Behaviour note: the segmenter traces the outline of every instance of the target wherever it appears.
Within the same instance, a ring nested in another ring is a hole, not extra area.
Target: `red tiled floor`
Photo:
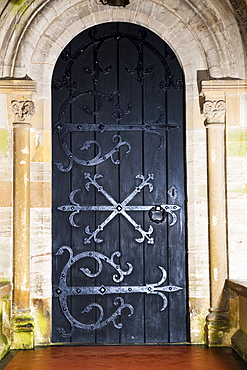
[[[165,370],[239,370],[244,368],[237,364],[233,358],[222,348],[212,348],[208,349],[191,346],[95,346],[81,347],[49,347],[39,350],[19,351],[17,355],[13,358],[5,368],[5,370],[73,370],[92,370],[96,369],[119,370],[148,370],[146,369]]]

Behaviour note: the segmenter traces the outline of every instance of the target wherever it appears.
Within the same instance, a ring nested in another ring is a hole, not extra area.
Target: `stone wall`
[[[12,128],[8,123],[8,113],[7,98],[3,92],[0,96],[0,147],[1,157],[0,162],[1,194],[0,207],[1,221],[0,244],[0,280],[7,280],[11,281],[12,277],[12,261],[13,247],[12,238],[13,240],[12,231],[13,220],[12,217],[12,184],[13,173],[12,143]]]

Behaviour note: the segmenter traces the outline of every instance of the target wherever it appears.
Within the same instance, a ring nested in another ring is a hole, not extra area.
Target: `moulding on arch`
[[[34,93],[36,90],[36,85],[35,81],[28,79],[30,80],[24,79],[14,79],[8,78],[10,79],[4,78],[6,79],[0,79],[0,93],[3,93],[11,95],[30,93]]]
[[[241,79],[231,79],[233,80],[227,79],[219,79],[215,80],[211,80],[203,81],[201,83],[201,88],[202,92],[210,92],[210,91],[214,92],[218,91],[237,90],[247,90],[247,79],[239,80]]]
[[[202,2],[184,0],[172,1],[136,0],[131,2],[129,6],[123,9],[103,6],[94,0],[72,0],[68,2],[63,2],[56,0],[48,0],[44,1],[36,0],[23,13],[19,12],[18,17],[11,19],[9,14],[6,23],[0,31],[0,36],[3,41],[0,47],[0,53],[3,59],[0,63],[0,72],[2,76],[9,75],[19,77],[29,74],[33,78],[40,74],[41,83],[48,83],[47,75],[51,75],[53,67],[61,49],[61,45],[56,40],[52,41],[51,25],[57,22],[58,37],[63,36],[64,40],[68,42],[78,33],[78,26],[83,30],[95,24],[112,21],[124,21],[136,23],[147,27],[159,35],[176,51],[178,58],[181,62],[188,80],[192,79],[193,72],[197,69],[208,69],[212,77],[219,78],[228,76],[233,77],[243,77],[245,72],[243,47],[239,30],[237,23],[231,11],[227,12],[230,6],[226,1],[218,7],[214,0],[209,0],[206,5]],[[13,5],[11,1],[5,10],[6,14],[12,9]],[[171,21],[176,16],[176,22]]]

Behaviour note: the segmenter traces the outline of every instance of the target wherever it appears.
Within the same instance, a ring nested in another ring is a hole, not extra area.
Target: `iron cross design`
[[[74,220],[75,215],[83,211],[110,211],[110,214],[92,233],[88,224],[85,228],[85,233],[90,236],[84,238],[84,244],[90,244],[92,239],[97,243],[103,242],[103,239],[98,238],[98,233],[102,231],[107,224],[115,217],[120,214],[126,218],[141,235],[141,237],[135,239],[137,243],[142,243],[146,239],[148,244],[154,244],[154,238],[150,236],[153,232],[153,228],[150,224],[147,231],[146,231],[130,216],[128,212],[133,211],[149,211],[149,216],[151,220],[157,223],[163,222],[166,218],[167,213],[172,216],[172,220],[170,226],[175,225],[177,218],[175,211],[179,210],[181,207],[177,205],[162,204],[157,206],[151,205],[144,206],[134,205],[128,205],[131,200],[147,185],[151,193],[153,190],[153,185],[150,181],[154,179],[154,173],[149,173],[146,179],[142,174],[135,175],[135,178],[140,179],[141,183],[119,204],[111,195],[107,193],[103,186],[98,183],[97,179],[104,177],[100,174],[95,174],[92,178],[90,173],[86,172],[84,174],[85,179],[89,180],[85,185],[85,189],[89,192],[91,184],[112,204],[105,206],[102,205],[98,206],[93,206],[85,205],[83,206],[76,202],[74,198],[76,193],[82,189],[76,189],[71,192],[69,196],[69,199],[72,205],[64,205],[57,207],[58,210],[66,212],[72,212],[69,217],[70,224],[74,227],[79,227]],[[161,220],[159,216],[159,221],[154,220],[151,216],[152,212],[161,214]]]

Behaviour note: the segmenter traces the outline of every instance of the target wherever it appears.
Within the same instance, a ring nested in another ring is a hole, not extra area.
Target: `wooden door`
[[[129,23],[107,23],[86,30],[73,39],[61,54],[55,67],[52,83],[53,119],[53,335],[53,342],[110,343],[159,343],[187,341],[187,313],[185,211],[184,113],[184,85],[182,72],[175,55],[166,43],[147,29]]]

